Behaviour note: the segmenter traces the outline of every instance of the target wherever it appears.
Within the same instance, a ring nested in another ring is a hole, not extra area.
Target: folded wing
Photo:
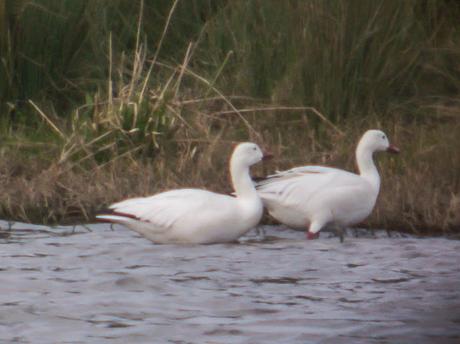
[[[308,203],[318,197],[330,192],[339,191],[340,189],[353,187],[362,184],[362,180],[358,175],[342,170],[320,166],[302,166],[270,175],[264,180],[257,183],[256,188],[261,198],[268,203],[282,203],[283,205],[295,208],[302,208],[308,206]]]
[[[153,225],[158,229],[166,230],[169,229],[179,222],[193,221],[198,216],[201,218],[205,217],[212,218],[218,216],[229,202],[229,200],[235,199],[229,196],[221,195],[207,191],[195,189],[179,189],[158,194],[150,197],[130,199],[110,205],[110,209],[116,213],[124,214],[134,218],[139,221],[149,223]]]

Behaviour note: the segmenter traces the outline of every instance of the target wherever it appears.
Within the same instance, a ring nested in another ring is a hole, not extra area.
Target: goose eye
[[[385,139],[385,137],[386,136],[382,135],[382,139]]]
[[[256,151],[257,150],[256,147],[253,147],[253,150]]]

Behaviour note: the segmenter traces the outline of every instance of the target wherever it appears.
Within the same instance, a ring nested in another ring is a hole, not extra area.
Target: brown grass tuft
[[[230,192],[227,162],[234,142],[253,139],[275,153],[275,159],[268,164],[257,166],[252,175],[263,175],[277,169],[283,169],[306,164],[323,164],[355,171],[354,150],[357,142],[364,131],[370,128],[380,128],[386,131],[391,141],[400,146],[402,154],[390,157],[383,152],[375,156],[382,178],[381,193],[375,210],[366,223],[368,227],[395,229],[418,233],[443,233],[459,230],[460,168],[460,156],[453,153],[460,131],[460,124],[454,120],[418,123],[398,118],[379,123],[375,120],[364,120],[354,125],[339,125],[340,132],[326,125],[316,128],[311,124],[313,116],[309,110],[295,116],[277,110],[245,112],[246,122],[258,133],[255,137],[238,117],[217,114],[220,107],[225,112],[226,104],[221,100],[209,101],[208,110],[178,112],[187,124],[178,126],[164,144],[152,151],[150,155],[132,149],[100,164],[90,150],[82,163],[78,164],[66,159],[62,160],[62,151],[56,148],[44,156],[39,154],[33,159],[26,158],[22,147],[10,145],[1,152],[0,173],[0,186],[4,192],[0,193],[1,217],[24,221],[52,223],[92,222],[94,213],[113,202],[129,197],[150,195],[170,188],[193,187],[205,188],[221,192]],[[276,119],[279,125],[267,127],[263,124]]]

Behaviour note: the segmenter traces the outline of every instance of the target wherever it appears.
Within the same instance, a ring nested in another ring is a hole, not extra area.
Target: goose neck
[[[373,186],[376,191],[378,191],[380,186],[380,177],[377,169],[374,162],[373,157],[373,151],[363,144],[359,144],[356,150],[356,159],[360,176],[364,178]]]
[[[257,194],[249,172],[249,166],[240,163],[240,162],[231,160],[230,169],[233,187],[238,198],[246,198],[257,197]]]

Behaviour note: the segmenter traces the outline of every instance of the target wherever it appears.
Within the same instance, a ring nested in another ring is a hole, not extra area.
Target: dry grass
[[[285,112],[269,111],[256,111],[246,114],[246,123],[236,116],[214,115],[219,107],[227,108],[224,100],[213,100],[208,106],[209,112],[187,111],[191,114],[183,118],[188,122],[175,130],[169,138],[169,144],[154,150],[151,156],[143,156],[136,150],[102,163],[97,162],[91,152],[82,164],[76,165],[71,161],[60,159],[61,153],[57,147],[48,149],[46,160],[41,154],[34,159],[18,159],[18,156],[30,156],[22,153],[26,147],[10,145],[1,152],[0,186],[4,192],[0,195],[1,217],[25,221],[52,223],[91,221],[94,213],[112,202],[128,197],[152,194],[166,189],[182,187],[200,187],[222,192],[231,192],[226,164],[234,142],[252,137],[251,131],[247,129],[247,124],[257,133],[252,138],[274,152],[276,157],[273,162],[253,169],[253,175],[262,175],[271,171],[306,164],[324,164],[354,170],[354,147],[361,134],[368,128],[379,127],[386,131],[392,141],[403,150],[399,156],[389,156],[383,153],[376,156],[382,176],[382,188],[376,209],[366,223],[368,227],[396,229],[418,233],[443,233],[460,230],[459,214],[460,180],[460,155],[455,154],[460,128],[460,123],[455,118],[431,122],[426,117],[422,123],[397,119],[389,120],[383,123],[370,119],[351,125],[340,125],[343,135],[327,125],[315,129],[311,124],[314,115],[307,110],[295,120]],[[266,128],[261,119],[269,120],[278,117],[279,126]]]

